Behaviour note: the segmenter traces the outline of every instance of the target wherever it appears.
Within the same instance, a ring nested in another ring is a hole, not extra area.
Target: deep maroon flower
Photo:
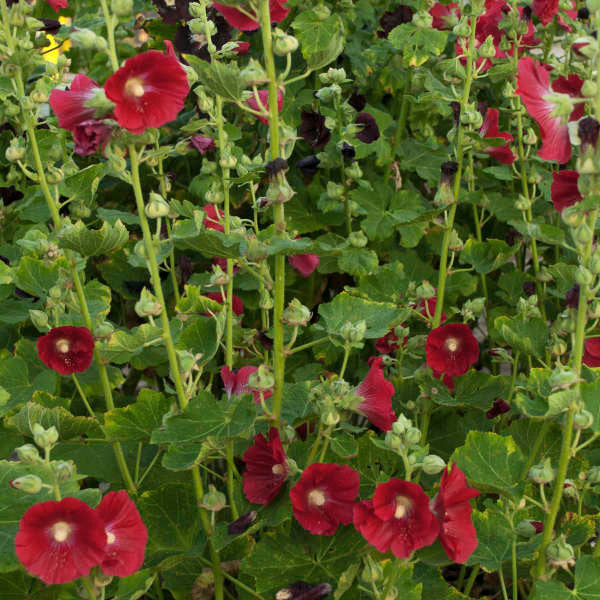
[[[478,342],[467,325],[454,323],[441,326],[431,331],[426,339],[426,352],[427,364],[435,371],[449,375],[462,375],[478,360],[479,354]]]
[[[94,96],[96,90],[100,88],[93,80],[83,74],[77,74],[73,80],[69,90],[54,89],[50,92],[49,99],[49,103],[52,109],[58,118],[58,126],[64,129],[73,130],[75,126],[94,119],[96,108],[85,108],[84,104]]]
[[[488,109],[485,118],[479,132],[480,136],[484,138],[501,138],[511,142],[514,140],[513,136],[506,132],[500,132],[498,124],[499,120],[499,109]],[[516,156],[510,148],[510,144],[508,143],[502,146],[489,146],[484,151],[489,154],[501,163],[509,165],[516,161]]]
[[[304,277],[308,277],[313,273],[320,263],[319,255],[307,253],[309,254],[302,254],[292,255],[288,257],[288,261],[291,267],[292,267]]]
[[[353,107],[356,111],[361,112],[365,108],[366,104],[366,98],[364,94],[359,94],[355,88],[352,94],[348,100],[348,104]]]
[[[79,155],[84,156],[90,155],[96,153],[101,146],[103,149],[111,135],[112,129],[110,126],[106,125],[104,121],[97,119],[91,119],[74,125],[72,129],[73,137],[75,144],[74,152]]]
[[[63,375],[69,375],[86,371],[92,363],[94,347],[94,340],[90,331],[85,327],[62,326],[51,330],[45,335],[38,338],[37,345],[38,356],[48,367]]]
[[[377,486],[373,499],[361,502],[354,507],[354,526],[378,551],[383,553],[389,550],[398,558],[408,558],[412,552],[433,543],[439,532],[439,522],[429,508],[430,499],[418,484],[394,478]]]
[[[341,153],[345,161],[352,161],[356,155],[356,151],[354,147],[350,144],[344,141],[342,142]]]
[[[440,169],[440,183],[443,185],[453,185],[454,177],[458,170],[458,163],[455,161],[446,161],[441,164]]]
[[[284,484],[289,472],[289,468],[286,462],[286,455],[283,449],[277,428],[271,427],[269,433],[269,441],[260,433],[254,437],[254,444],[247,449],[242,458],[246,465],[246,470],[243,474],[243,491],[247,499],[253,503],[266,505],[275,498]]]
[[[29,508],[20,521],[18,532],[15,539],[15,549],[17,557],[29,573],[37,576],[46,584],[59,584],[69,582],[88,575],[92,567],[100,564],[103,560],[106,537],[103,522],[97,513],[85,503],[75,498],[65,498],[60,501],[49,501],[36,504]]]
[[[583,363],[584,364],[589,367],[600,367],[600,337],[592,337],[594,338],[589,338],[585,341]]]
[[[510,411],[511,407],[503,398],[498,398],[494,400],[491,410],[490,408],[486,413],[486,418],[491,419],[495,418],[495,417]]]
[[[304,470],[300,479],[290,491],[290,495],[294,515],[300,525],[312,533],[318,535],[333,535],[340,524],[346,525],[352,522],[353,508],[360,485],[359,474],[349,466],[335,464],[313,463]]]
[[[578,185],[579,173],[571,170],[563,170],[552,172],[553,181],[551,187],[551,197],[555,209],[561,212],[566,208],[575,204],[581,201],[582,197],[579,192]]]
[[[197,136],[192,136],[190,140],[190,144],[203,156],[207,154],[210,151],[216,148],[215,140],[209,137]]]
[[[312,111],[301,111],[301,124],[298,131],[300,136],[310,145],[314,148],[319,150],[324,148],[331,138],[331,132],[325,125],[325,116],[320,113]]]
[[[175,119],[184,105],[189,88],[186,72],[174,56],[168,56],[155,50],[149,50],[126,60],[125,64],[108,79],[105,84],[106,96],[115,103],[114,113],[116,119],[121,126],[135,134],[141,134],[148,128],[159,127]]]
[[[186,21],[191,19],[191,16],[189,12],[189,4],[190,0],[168,0],[152,0],[161,18],[165,24],[175,24],[180,21]]]
[[[583,155],[587,150],[590,146],[595,149],[597,144],[599,131],[600,131],[600,125],[597,120],[592,117],[585,117],[578,122],[578,133],[581,143],[581,151]]]
[[[380,136],[379,128],[374,117],[368,113],[363,112],[356,115],[355,123],[363,126],[362,130],[355,135],[362,142],[369,144],[377,140]]]
[[[542,533],[544,530],[544,525],[542,522],[538,521],[530,521],[530,524],[534,527],[536,535],[537,534]]]
[[[259,28],[259,20],[256,14],[248,5],[244,5],[244,13],[233,7],[222,4],[217,2],[213,2],[213,7],[222,14],[232,27],[241,31],[252,31]],[[285,7],[287,0],[270,0],[269,4],[270,10],[270,19],[272,23],[277,23],[285,19],[289,13],[289,9]]]
[[[537,289],[536,287],[536,283],[533,281],[528,281],[530,280],[523,282],[522,288],[524,293],[527,297],[530,297],[536,294]]]
[[[220,373],[228,399],[231,395],[238,396],[247,393],[252,393],[254,402],[260,405],[260,392],[254,391],[248,386],[248,382],[250,375],[256,372],[258,368],[254,366],[246,366],[241,368],[237,371],[231,371],[227,365],[221,368]],[[272,396],[272,391],[268,390],[262,393],[265,400]]]
[[[378,338],[376,342],[375,347],[378,352],[382,354],[392,354],[400,348],[399,339],[394,330],[390,330],[384,337]],[[405,336],[402,343],[403,347],[407,343],[408,337]]]
[[[238,535],[248,530],[251,525],[255,522],[258,516],[258,512],[253,510],[246,513],[241,516],[233,522],[229,524],[227,530],[229,535]]]
[[[579,97],[583,82],[577,75],[570,75],[569,78],[559,77],[551,86],[549,72],[545,66],[529,57],[519,59],[516,94],[520,96],[529,113],[538,123],[542,140],[542,146],[538,152],[538,156],[545,160],[552,160],[564,164],[571,158],[571,149],[566,119],[550,116],[557,106],[550,99],[552,93],[565,93],[573,97]],[[578,105],[571,113],[569,120],[578,120],[582,115],[583,105]]]
[[[432,27],[439,30],[452,29],[453,25],[452,22],[458,22],[460,15],[460,11],[457,3],[443,4],[437,1],[429,11],[429,13],[433,18]]]
[[[69,7],[68,6],[68,0],[47,0],[47,1],[51,8],[57,12],[61,9]]]
[[[217,231],[224,232],[224,226],[220,223],[222,223],[224,217],[224,213],[213,204],[208,204],[203,207],[206,216],[205,216],[203,221],[204,227],[208,229],[212,229]]]
[[[250,97],[245,103],[252,109],[256,111],[262,112],[263,108],[268,112],[269,110],[269,94],[268,90],[259,90],[258,93],[259,98],[262,109],[254,96]],[[277,92],[278,112],[281,111],[283,104],[283,93],[279,88]],[[263,124],[268,125],[268,117],[255,115]]]
[[[363,380],[355,390],[356,395],[363,397],[364,401],[357,406],[356,410],[367,417],[372,424],[384,431],[390,431],[397,418],[393,410],[391,400],[394,394],[394,387],[392,383],[385,379],[384,373],[382,367],[382,357],[376,357],[371,363],[371,368]]]
[[[384,12],[380,20],[380,25],[383,31],[377,31],[377,37],[387,39],[391,31],[398,26],[405,23],[410,23],[414,12],[412,8],[406,5],[400,5],[393,11]]]
[[[440,490],[432,504],[434,512],[439,520],[440,526],[439,539],[450,559],[459,564],[465,563],[474,551],[478,544],[476,531],[471,519],[472,509],[469,500],[480,495],[480,491],[467,487],[465,475],[454,462],[451,472],[444,470],[441,481]]]
[[[312,181],[317,172],[320,161],[316,155],[309,155],[299,160],[295,163],[296,168],[300,169],[303,175],[308,182]]]
[[[578,308],[580,292],[580,284],[574,284],[567,292],[565,298],[565,306],[568,308]]]
[[[174,41],[176,47],[180,54],[188,54],[196,56],[201,59],[210,62],[211,58],[208,46],[205,42],[204,37],[193,32],[188,25],[179,25],[176,31]],[[231,40],[233,29],[225,19],[213,9],[209,7],[207,11],[207,16],[214,24],[216,28],[215,32],[211,37],[213,44],[217,50],[221,50],[224,45]],[[182,62],[187,63],[183,58]]]
[[[102,520],[106,534],[105,555],[101,563],[102,571],[107,575],[125,577],[136,573],[143,565],[148,536],[146,527],[142,520],[135,503],[130,499],[126,491],[122,490],[118,492],[110,492],[104,496],[96,511]]]
[[[242,301],[237,295],[233,295],[232,305],[233,309],[233,313],[238,316],[242,315],[244,311],[244,306]],[[204,293],[203,295],[221,304],[225,303],[223,296],[221,292],[210,292],[208,293]]]

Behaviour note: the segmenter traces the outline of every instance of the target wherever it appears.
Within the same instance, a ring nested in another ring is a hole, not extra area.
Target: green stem
[[[345,346],[344,351],[344,355],[342,364],[339,375],[339,379],[343,379],[348,362],[349,357],[352,349],[351,346]]]
[[[73,372],[72,378],[80,396],[91,418],[96,420],[97,418],[90,405],[84,392],[83,391],[75,374]]]
[[[468,597],[470,594],[480,569],[479,565],[473,566],[473,568],[466,583],[465,587],[463,591],[464,595]]]
[[[548,420],[545,420],[542,425],[534,443],[533,447],[529,453],[527,461],[523,471],[521,475],[522,479],[526,477],[529,470],[534,463],[541,447],[543,443],[545,437],[550,428],[552,422]]]
[[[503,573],[502,569],[502,565],[500,565],[498,572],[501,588],[503,600],[508,600],[508,596],[506,587]]]
[[[238,579],[228,574],[227,572],[223,571],[223,575],[226,579],[230,581],[237,587],[246,592],[258,600],[265,600],[265,598],[254,590],[242,582]],[[211,563],[203,557],[198,557],[201,562],[204,562],[204,564],[210,565]]]
[[[163,451],[159,448],[156,453],[152,460],[141,476],[137,481],[137,483],[138,489],[142,484],[146,477],[154,466],[155,464],[162,452]]]
[[[90,576],[86,576],[81,578],[81,580],[86,590],[88,596],[88,600],[96,600],[97,596],[96,596],[93,584],[92,584]]]
[[[287,355],[291,355],[296,353],[310,348],[329,340],[329,336],[327,336],[298,346],[297,346],[287,352]]]
[[[518,600],[518,583],[516,543],[517,543],[516,537],[516,533],[514,532],[512,533],[511,556],[512,578],[512,594],[513,600]]]
[[[234,445],[233,440],[229,440],[226,447],[227,471],[227,487],[230,506],[233,520],[239,519],[239,512],[236,505],[234,492],[235,490],[234,471],[235,467],[234,462]]]
[[[111,63],[111,67],[113,71],[118,70],[119,66],[116,49],[114,30],[114,15],[110,14],[108,9],[107,0],[100,0],[101,5],[107,29],[108,47],[108,52]]]
[[[408,113],[409,97],[411,89],[413,69],[409,68],[406,72],[406,80],[403,93],[398,120],[391,146],[392,150],[391,160],[389,161],[385,171],[384,180],[386,182],[388,181],[391,173],[392,165],[393,160],[396,158],[399,148],[399,144],[403,138]]]
[[[320,421],[317,436],[311,448],[311,451],[307,461],[306,466],[309,466],[314,460],[316,456],[317,452],[323,433],[323,425]]]

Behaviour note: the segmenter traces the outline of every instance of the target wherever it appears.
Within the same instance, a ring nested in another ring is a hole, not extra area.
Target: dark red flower
[[[110,126],[106,125],[104,121],[97,119],[91,119],[74,125],[72,129],[73,137],[75,144],[74,152],[79,155],[84,156],[95,154],[101,145],[103,149],[111,135],[112,129]]]
[[[233,7],[222,4],[217,2],[213,2],[213,6],[217,11],[221,13],[231,26],[241,31],[252,31],[259,28],[258,16],[254,10],[247,5],[244,5],[244,13]],[[289,9],[285,7],[287,0],[270,0],[270,19],[272,23],[277,23],[285,19],[289,13]]]
[[[320,264],[320,259],[318,255],[314,254],[298,254],[289,256],[288,259],[289,264],[304,277],[309,277]]]
[[[595,337],[586,339],[584,349],[583,364],[589,367],[600,367],[600,337]]]
[[[116,119],[121,126],[135,134],[141,134],[148,128],[159,127],[175,119],[184,105],[189,88],[186,72],[174,56],[163,54],[155,50],[149,50],[126,60],[125,64],[108,79],[105,84],[106,96],[115,103],[114,113]]]
[[[374,117],[368,113],[362,112],[356,116],[355,123],[362,126],[362,129],[355,135],[359,140],[365,143],[369,144],[377,140],[380,136],[379,128]]]
[[[205,228],[212,229],[217,231],[224,232],[224,226],[220,223],[222,223],[224,217],[224,213],[213,204],[209,204],[202,207],[206,215],[203,222]]]
[[[106,494],[95,511],[103,521],[106,534],[105,556],[101,563],[102,571],[107,575],[125,577],[136,573],[143,564],[148,536],[146,527],[142,520],[135,504],[129,497],[126,491],[122,490],[118,492],[110,492]]]
[[[310,145],[314,148],[319,150],[325,147],[331,138],[331,132],[325,125],[325,116],[318,112],[310,111],[301,111],[301,124],[298,131],[299,135]]]
[[[165,24],[175,24],[180,21],[186,21],[191,19],[191,16],[189,12],[189,6],[190,0],[163,0],[152,0],[161,18]]]
[[[94,347],[94,340],[90,331],[85,327],[62,326],[51,330],[45,335],[38,338],[37,345],[38,356],[48,367],[63,375],[69,375],[86,371],[92,363]]]
[[[437,1],[429,11],[429,13],[433,18],[432,26],[439,30],[452,29],[453,25],[451,23],[455,20],[456,23],[460,17],[460,11],[457,3],[443,4]]]
[[[388,11],[383,14],[380,20],[380,25],[383,31],[377,31],[377,37],[387,39],[391,31],[396,27],[402,24],[411,22],[414,11],[412,8],[407,5],[400,5],[393,11]]]
[[[499,109],[488,109],[484,120],[479,132],[480,136],[487,138],[501,138],[511,142],[514,140],[513,136],[506,132],[500,132],[498,124],[499,122]],[[510,165],[516,160],[516,156],[510,148],[510,144],[500,146],[490,146],[485,148],[485,152],[489,154],[498,161],[504,164]]]
[[[262,112],[263,110],[269,111],[269,95],[268,90],[259,90],[258,93],[261,107],[254,96],[250,97],[246,102],[249,107],[256,111]],[[278,112],[281,111],[283,104],[283,93],[279,88],[277,92],[278,106]],[[268,125],[268,117],[257,115],[257,118],[266,125]]]
[[[444,374],[440,372],[433,370],[432,374],[435,379],[441,379],[449,391],[452,393],[454,392],[455,388],[454,378],[450,375]],[[443,379],[442,377],[443,374]]]
[[[557,22],[560,27],[567,32],[572,32],[573,28],[568,24],[563,15],[567,15],[571,20],[576,20],[578,16],[576,1],[572,0],[571,4],[572,8],[563,11],[558,13],[557,18]]]
[[[565,299],[565,306],[569,308],[574,308],[574,309],[578,308],[580,293],[580,284],[575,284],[566,292]]]
[[[442,476],[439,492],[432,504],[434,512],[439,520],[440,526],[439,539],[450,559],[459,564],[465,563],[474,551],[478,544],[476,531],[471,519],[472,509],[469,500],[480,495],[480,491],[467,487],[465,475],[454,462],[451,471],[445,470]]]
[[[354,507],[354,526],[378,551],[384,553],[390,550],[397,558],[408,558],[412,552],[433,543],[439,532],[439,522],[429,508],[430,499],[418,484],[395,478],[378,485],[372,500],[363,501]]]
[[[16,555],[29,573],[37,576],[46,584],[59,584],[69,582],[88,575],[92,567],[99,565],[103,559],[106,542],[106,536],[103,523],[98,514],[84,502],[74,498],[65,498],[60,501],[49,501],[36,504],[29,508],[20,521],[15,541]]]
[[[192,136],[190,140],[191,145],[203,156],[207,154],[210,151],[216,148],[215,142],[212,138],[208,137],[198,136]],[[207,207],[204,207],[205,212]]]
[[[566,208],[575,204],[581,201],[582,197],[579,191],[578,186],[579,173],[571,170],[563,170],[552,172],[553,181],[551,187],[551,196],[554,207],[557,211],[561,212]]]
[[[375,347],[378,352],[382,354],[392,354],[400,348],[399,339],[394,330],[390,330],[384,337],[378,338],[376,342]],[[403,346],[407,343],[408,337],[404,337],[402,344]]]
[[[47,0],[47,1],[51,8],[57,12],[61,9],[69,7],[68,6],[68,0]]]
[[[236,42],[237,46],[234,51],[238,56],[242,56],[246,54],[250,51],[251,46],[249,42],[243,41],[238,41]]]
[[[538,521],[530,521],[530,524],[534,527],[536,534],[542,533],[544,530],[544,525],[542,522]]]
[[[233,307],[233,313],[238,316],[242,315],[244,311],[244,307],[243,303],[241,299],[235,295],[233,295],[232,305]],[[209,293],[204,293],[203,295],[221,304],[225,303],[222,292],[211,292]]]
[[[284,484],[289,472],[289,468],[286,462],[286,455],[283,449],[277,428],[271,427],[269,433],[269,441],[260,433],[254,437],[254,444],[247,449],[242,458],[246,465],[246,470],[243,474],[243,491],[247,499],[253,503],[266,505],[275,498]]]
[[[349,466],[335,464],[313,463],[304,470],[300,479],[290,491],[290,495],[294,515],[300,525],[312,533],[318,535],[333,535],[340,524],[346,525],[352,522],[353,508],[360,485],[359,474]]]
[[[396,420],[396,416],[393,409],[391,400],[394,394],[394,387],[392,383],[385,379],[382,367],[382,357],[376,357],[370,364],[370,370],[355,391],[356,395],[363,397],[364,401],[357,406],[356,410],[367,417],[372,424],[384,431],[389,431]]]
[[[241,368],[237,371],[231,371],[227,365],[221,368],[220,373],[228,398],[232,395],[236,396],[248,393],[252,393],[254,402],[260,405],[260,392],[254,391],[248,386],[248,382],[250,375],[256,372],[258,368],[254,366],[246,366]],[[262,393],[265,400],[272,396],[272,391],[268,390]]]
[[[542,25],[546,26],[553,20],[558,11],[559,0],[533,0],[532,7],[532,12],[539,18]]]
[[[551,113],[555,110],[556,106],[549,98],[554,93],[566,93],[573,97],[579,97],[583,82],[577,75],[572,75],[568,78],[560,77],[551,85],[549,72],[545,66],[529,57],[519,59],[516,94],[520,96],[529,113],[538,123],[542,140],[542,146],[538,152],[538,156],[545,160],[552,160],[564,164],[571,158],[571,149],[567,125],[567,120],[561,117],[550,117]],[[576,107],[571,113],[569,120],[578,120],[582,115],[583,105]]]
[[[426,354],[427,364],[435,371],[453,376],[465,374],[470,366],[478,360],[479,354],[478,342],[467,325],[454,323],[441,326],[431,331],[426,339]]]
[[[416,308],[421,314],[429,319],[432,319],[435,313],[437,302],[437,297],[427,299],[427,301],[423,300],[420,301]],[[445,322],[447,319],[446,313],[442,312],[441,319],[441,323]]]
[[[503,398],[498,398],[494,400],[492,408],[486,412],[486,418],[491,419],[495,418],[495,417],[510,411],[511,407]]]
[[[58,118],[58,126],[64,129],[73,130],[75,126],[94,119],[96,108],[85,108],[84,104],[94,96],[96,90],[100,88],[93,80],[83,74],[77,74],[73,80],[69,90],[54,89],[50,92],[49,99],[49,103],[52,109]]]

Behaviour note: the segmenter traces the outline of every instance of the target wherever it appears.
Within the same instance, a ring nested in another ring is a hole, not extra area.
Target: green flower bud
[[[484,42],[480,46],[477,51],[480,56],[484,58],[493,58],[496,54],[496,49],[494,44],[493,35],[488,35]]]
[[[453,33],[458,37],[468,37],[470,34],[470,27],[469,23],[467,19],[463,17],[458,24],[453,27]]]
[[[204,14],[204,11],[201,3],[199,2],[190,2],[188,9],[190,13],[191,16],[195,18],[202,18]]]
[[[536,134],[532,127],[528,128],[525,136],[524,137],[524,143],[530,145],[536,145],[538,141],[537,135]]]
[[[554,567],[561,567],[565,569],[575,565],[575,556],[573,546],[572,546],[566,542],[566,536],[563,534],[551,542],[546,549],[546,554],[549,564]]]
[[[562,493],[565,498],[572,499],[578,499],[578,490],[574,481],[570,479],[566,479],[563,488]]]
[[[26,444],[16,448],[15,451],[20,462],[27,464],[34,464],[42,460],[37,449],[34,445],[30,444]]]
[[[313,313],[296,298],[294,298],[283,312],[282,318],[282,322],[291,326],[306,326],[311,318]]]
[[[525,197],[524,195],[520,194],[518,198],[515,202],[515,208],[518,210],[522,211],[526,211],[531,208],[532,204],[531,200]]]
[[[365,559],[365,565],[363,570],[361,574],[361,578],[364,582],[369,583],[373,583],[382,579],[383,571],[379,563],[374,560],[370,555],[367,555]]]
[[[553,391],[560,389],[567,389],[576,385],[579,380],[577,373],[574,370],[566,368],[558,368],[553,371],[548,381]]]
[[[399,436],[403,436],[405,432],[406,432],[408,428],[412,427],[412,421],[404,416],[402,413],[393,424],[392,429],[393,433]]]
[[[268,365],[261,364],[256,371],[249,376],[248,383],[248,387],[253,390],[265,392],[271,390],[274,385],[274,378]]]
[[[275,41],[273,48],[274,53],[278,56],[285,56],[294,52],[298,49],[299,44],[298,40],[294,37],[290,35],[283,35],[285,36],[278,37]]]
[[[581,88],[581,92],[584,97],[595,97],[597,93],[597,86],[595,82],[591,80],[586,80]]]
[[[586,478],[589,483],[593,485],[598,484],[600,483],[600,466],[594,466],[589,469],[587,473]]]
[[[253,235],[247,237],[247,250],[245,254],[248,259],[253,262],[258,262],[263,261],[267,257],[268,253],[268,248],[266,244],[259,240]]]
[[[594,300],[588,310],[589,317],[592,319],[599,319],[600,317],[600,301],[596,300]]]
[[[324,103],[328,103],[332,102],[334,98],[341,92],[341,88],[336,84],[330,86],[322,88],[315,92],[315,96]]]
[[[42,449],[50,449],[55,445],[59,438],[58,431],[54,425],[47,429],[36,423],[32,427],[32,431],[35,444]]]
[[[273,309],[274,305],[273,297],[269,291],[262,287],[259,291],[259,308],[265,310],[269,310]]]
[[[552,468],[550,459],[548,458],[542,463],[535,465],[529,470],[528,477],[535,483],[540,484],[544,484],[552,482],[555,478],[555,474],[553,468]]]
[[[118,16],[123,17],[131,15],[133,11],[133,0],[112,0],[111,5],[112,11]]]
[[[336,183],[330,180],[327,184],[327,195],[330,199],[334,200],[341,199],[343,195],[344,190],[344,186]]]
[[[32,494],[36,494],[40,492],[43,486],[43,482],[39,476],[31,474],[28,474],[17,478],[9,482],[10,487],[17,489],[25,493]]]
[[[361,231],[354,231],[348,236],[348,240],[351,245],[356,248],[362,248],[366,246],[368,242],[366,235]]]
[[[586,285],[590,286],[594,283],[595,277],[591,271],[582,265],[579,265],[575,272],[575,282],[581,285]]]
[[[440,457],[436,455],[428,455],[423,459],[422,468],[425,473],[429,475],[435,475],[441,472],[446,466],[445,461]]]
[[[104,321],[97,326],[94,330],[94,336],[96,339],[109,338],[114,332],[114,327],[109,321]]]
[[[532,524],[530,520],[522,520],[515,528],[515,532],[519,535],[523,537],[530,538],[534,537],[537,533],[535,528]]]
[[[61,183],[64,179],[64,175],[61,169],[49,166],[46,171],[46,179],[49,184],[57,184]]]
[[[564,223],[570,227],[578,228],[580,226],[585,223],[585,216],[580,213],[579,209],[575,206],[569,206],[564,209],[561,214],[561,217]]]
[[[215,173],[217,169],[217,167],[216,163],[211,161],[203,160],[201,170],[201,174],[204,175],[209,175]]]
[[[562,356],[567,350],[567,343],[560,339],[558,339],[553,343],[552,348],[552,353],[556,356]]]
[[[431,29],[433,21],[433,17],[429,12],[424,10],[421,10],[414,13],[412,17],[412,24],[417,27],[421,29]]]
[[[409,427],[405,433],[404,438],[408,447],[410,447],[418,444],[421,438],[421,434],[420,430],[414,427]]]
[[[34,31],[32,32],[39,31],[43,26],[44,28],[44,23],[41,21],[35,18],[31,17],[26,17],[25,20],[25,27],[30,31]],[[43,44],[46,45],[48,44]]]
[[[97,37],[95,33],[89,29],[80,29],[71,32],[70,37],[72,42],[77,45],[86,50],[96,50],[96,39]]]
[[[584,409],[574,415],[573,425],[574,429],[583,430],[591,427],[594,422],[594,417],[592,413]]]
[[[464,248],[464,242],[460,238],[457,232],[453,229],[450,235],[448,248],[453,252],[461,252]]]
[[[161,195],[151,191],[148,204],[145,207],[145,213],[148,218],[154,219],[168,216],[170,209],[169,205]]]
[[[25,147],[22,144],[22,140],[19,138],[13,138],[10,144],[6,150],[5,155],[6,159],[11,162],[15,162],[21,160],[25,157],[26,151]]]
[[[29,309],[29,315],[30,319],[38,331],[46,333],[49,328],[49,323],[48,316],[45,312],[37,310],[33,310]]]
[[[424,281],[422,284],[417,287],[416,294],[417,298],[425,300],[432,298],[436,296],[436,290],[428,281]]]
[[[75,471],[74,465],[72,461],[58,461],[53,464],[53,469],[56,475],[57,481],[62,482],[68,481],[73,475]]]
[[[240,75],[243,81],[246,86],[257,86],[269,81],[269,79],[261,63],[254,59],[250,59],[248,65],[241,70]]]
[[[347,321],[341,326],[340,331],[340,335],[347,343],[352,344],[360,343],[364,339],[364,335],[366,331],[367,327],[366,321],[362,320],[354,324],[348,321]]]
[[[331,14],[331,12],[329,8],[323,4],[321,4],[314,8],[313,7],[313,11],[319,20],[322,21],[326,20]]]
[[[336,425],[340,420],[340,416],[338,411],[332,406],[327,406],[321,413],[321,422],[328,427],[332,427]]]
[[[574,233],[574,238],[577,244],[584,245],[590,242],[593,238],[593,232],[587,223],[585,222],[578,226]]]
[[[153,294],[144,286],[140,295],[140,299],[136,303],[134,308],[137,315],[141,317],[156,316],[160,315],[162,311],[161,305]]]
[[[337,84],[339,85],[348,81],[346,72],[344,68],[336,68],[330,67],[326,73],[321,73],[319,76],[320,81],[325,84]]]
[[[208,510],[213,512],[217,512],[221,510],[227,506],[226,502],[226,498],[224,494],[218,491],[213,484],[210,484],[208,492],[204,494],[200,506]]]

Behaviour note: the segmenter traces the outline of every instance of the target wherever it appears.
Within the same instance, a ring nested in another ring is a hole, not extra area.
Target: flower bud
[[[393,424],[392,429],[393,433],[399,436],[403,436],[407,429],[412,426],[412,421],[408,419],[402,413]]]
[[[431,285],[428,281],[424,281],[422,284],[417,287],[416,291],[416,295],[418,299],[426,300],[436,297],[436,291],[433,285]]]
[[[594,300],[590,306],[588,310],[589,317],[592,319],[599,319],[600,317],[600,301],[596,300]]]
[[[470,33],[470,26],[467,19],[463,17],[458,24],[454,26],[452,32],[458,37],[468,37]]]
[[[366,246],[368,242],[367,238],[363,231],[354,231],[348,236],[348,240],[351,245],[356,248],[362,248]]]
[[[515,528],[515,532],[519,535],[527,538],[531,538],[535,536],[537,532],[535,527],[533,525],[530,520],[522,520]]]
[[[243,515],[236,520],[229,524],[227,530],[229,535],[238,535],[245,532],[256,520],[258,515],[257,511],[253,510]]]
[[[344,191],[344,186],[336,183],[332,181],[328,181],[327,186],[327,197],[333,200],[341,199],[343,195]]]
[[[123,17],[131,15],[133,11],[133,0],[112,0],[111,4],[112,12],[118,16]]]
[[[25,493],[32,494],[36,494],[40,492],[43,486],[43,482],[39,476],[32,474],[28,474],[17,478],[9,482],[10,487],[17,489]]]
[[[436,455],[428,455],[423,459],[422,468],[425,473],[429,475],[434,475],[438,474],[445,468],[446,464],[444,460],[440,457]]]
[[[257,86],[269,81],[269,79],[262,65],[254,59],[250,59],[249,63],[245,68],[241,70],[240,75],[244,83],[248,86]]]
[[[566,542],[566,536],[563,534],[551,542],[546,549],[546,554],[549,564],[554,567],[561,567],[565,569],[575,565],[575,556],[573,546],[572,546]]]
[[[27,464],[35,464],[41,460],[39,453],[37,449],[34,445],[30,444],[26,444],[16,448],[15,451],[20,462]]]
[[[477,51],[479,55],[483,58],[491,58],[495,57],[496,53],[496,49],[494,44],[494,40],[492,35],[488,35],[484,42],[479,47]]]
[[[594,422],[594,415],[589,411],[584,409],[574,415],[573,422],[573,427],[579,430],[583,430],[591,427]]]
[[[32,427],[33,438],[36,445],[44,450],[52,448],[58,440],[59,436],[58,432],[55,426],[52,426],[47,429],[37,423],[35,423]]]
[[[277,38],[274,43],[273,48],[274,53],[278,56],[285,56],[294,52],[298,49],[299,43],[297,39],[293,36],[289,35],[284,35]]]
[[[55,473],[57,481],[62,482],[68,481],[73,475],[75,471],[74,465],[72,461],[58,461],[53,464],[53,469]]]
[[[591,80],[586,80],[581,88],[581,92],[584,97],[595,97],[597,93],[597,86],[595,82]]]
[[[369,554],[365,558],[366,563],[363,570],[361,574],[361,578],[364,582],[369,583],[373,583],[380,580],[383,575],[383,571],[379,563],[373,559]]]
[[[291,326],[306,326],[312,315],[311,311],[298,300],[299,299],[294,298],[283,312],[282,318],[282,322]]]
[[[582,265],[579,265],[575,272],[575,282],[581,285],[586,285],[590,286],[594,283],[595,277],[591,271]]]
[[[351,344],[360,343],[364,339],[364,335],[366,331],[367,327],[366,321],[362,320],[354,324],[347,320],[341,327],[340,330],[340,335],[347,343]]]
[[[567,350],[567,343],[560,339],[557,339],[553,344],[551,349],[553,354],[556,356],[562,356]]]
[[[600,466],[592,466],[588,471],[586,475],[586,478],[589,483],[593,485],[598,484],[600,483]]]
[[[148,218],[154,219],[168,216],[170,209],[169,205],[161,195],[154,192],[150,192],[149,201],[145,208],[145,213]]]
[[[569,479],[565,479],[565,482],[563,486],[562,494],[565,498],[574,499],[578,499],[578,490],[576,486],[574,481]]]
[[[550,459],[548,458],[542,463],[535,465],[529,470],[528,477],[534,482],[538,484],[544,484],[549,483],[554,480],[555,476],[554,470],[552,468]]]
[[[268,366],[262,363],[255,372],[250,375],[247,384],[250,389],[261,392],[265,392],[271,390],[274,385],[274,378]]]
[[[49,328],[49,319],[47,314],[43,311],[30,309],[29,314],[30,319],[38,331],[42,332],[46,332]]]
[[[410,447],[418,444],[421,438],[421,434],[420,430],[414,427],[409,427],[405,433],[404,438],[408,447]]]
[[[340,416],[338,411],[332,406],[327,406],[321,413],[320,419],[323,424],[329,427],[335,426],[340,420]]]
[[[50,166],[48,166],[46,172],[46,178],[48,183],[53,185],[61,183],[64,179],[64,174],[61,169]]]
[[[562,210],[561,217],[564,223],[571,227],[577,228],[585,223],[585,218],[576,206],[569,206]]]
[[[431,29],[433,21],[433,17],[427,10],[421,10],[414,13],[412,17],[412,24],[418,28],[423,29]]]
[[[313,9],[313,10],[318,20],[322,21],[326,20],[331,14],[331,10],[325,5],[321,3]]]
[[[140,299],[136,303],[134,308],[137,315],[141,317],[156,316],[160,315],[162,311],[161,305],[153,294],[144,286],[140,295]]]
[[[22,140],[19,138],[13,138],[10,144],[6,150],[5,155],[6,159],[10,162],[15,162],[21,160],[25,157],[26,151],[25,147],[22,144]]]
[[[200,506],[208,510],[213,512],[217,512],[221,510],[227,506],[226,502],[226,498],[224,494],[218,491],[214,485],[210,483],[208,492],[204,494]]]
[[[574,238],[577,244],[584,245],[590,242],[593,238],[593,232],[587,223],[585,222],[578,226],[574,233]]]
[[[97,37],[95,33],[89,29],[77,29],[79,30],[72,31],[70,35],[71,41],[83,49],[88,50],[96,50],[96,39]]]

